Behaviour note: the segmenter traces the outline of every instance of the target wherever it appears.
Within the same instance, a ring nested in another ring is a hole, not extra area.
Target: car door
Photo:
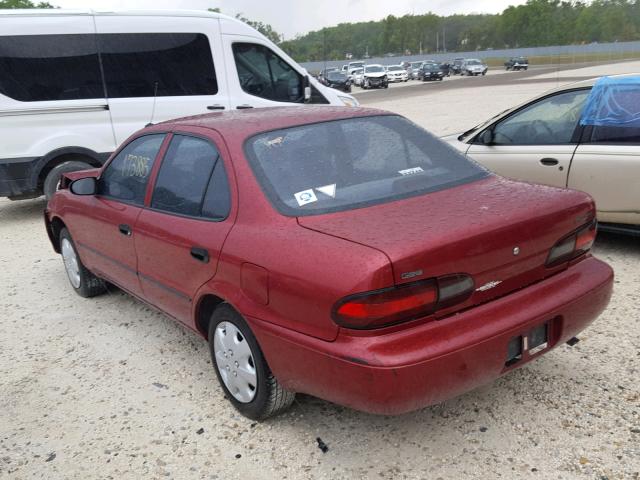
[[[97,182],[98,192],[95,196],[77,197],[81,203],[68,215],[71,232],[79,249],[81,258],[92,271],[139,297],[142,293],[137,274],[137,261],[134,242],[135,234],[134,228],[145,201],[147,186],[151,171],[165,139],[165,134],[150,134],[136,138],[122,148],[106,166]]]
[[[211,18],[126,15],[96,15],[97,35],[113,129],[118,143],[150,122],[157,122],[179,117],[200,114],[229,108],[228,93],[221,50],[218,20]]]
[[[588,193],[594,197],[598,213],[598,219],[603,222],[640,225],[640,134],[637,127],[609,126],[595,126],[589,128],[585,135],[588,139],[577,148],[570,170],[568,186]]]
[[[566,187],[569,169],[577,144],[573,138],[590,89],[575,89],[554,94],[535,101],[493,124],[475,136],[466,154],[500,175],[511,178],[560,187]]]
[[[231,204],[231,191],[227,166],[223,158],[222,140],[218,137],[215,143],[209,139],[189,134],[176,133],[172,137],[155,181],[150,207],[142,212],[137,220],[135,243],[138,256],[138,268],[145,299],[170,315],[185,323],[190,323],[192,300],[200,287],[215,275],[219,256],[226,238],[233,224]]]

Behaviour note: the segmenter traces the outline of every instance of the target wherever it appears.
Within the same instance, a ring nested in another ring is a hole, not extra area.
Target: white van
[[[355,106],[358,102],[351,96],[323,86],[274,44],[248,25],[227,16],[203,11],[70,11],[48,10],[0,10],[0,195],[14,199],[51,195],[55,191],[61,173],[101,165],[122,141],[145,125],[173,118],[216,111],[308,103]]]

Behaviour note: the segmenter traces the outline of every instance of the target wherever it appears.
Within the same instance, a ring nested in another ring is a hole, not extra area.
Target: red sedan
[[[54,248],[62,257],[72,287],[84,298],[104,292],[106,280],[175,318],[208,340],[216,373],[229,400],[242,414],[259,420],[283,410],[299,391],[364,411],[386,414],[399,414],[436,403],[482,385],[573,338],[605,309],[612,291],[613,271],[589,253],[597,231],[593,199],[583,193],[508,180],[490,173],[401,116],[365,108],[304,107],[268,109],[191,117],[151,126],[130,137],[101,169],[67,174],[46,210],[46,227]]]

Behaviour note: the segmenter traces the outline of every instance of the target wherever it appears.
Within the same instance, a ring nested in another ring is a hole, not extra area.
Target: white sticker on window
[[[336,184],[330,184],[332,185],[328,185],[320,187],[316,187],[316,190],[320,192],[333,198],[335,198],[336,190]]]
[[[413,175],[413,174],[422,173],[424,170],[420,167],[416,167],[412,168],[399,171],[398,173],[404,176]]]
[[[281,145],[284,141],[284,137],[282,136],[280,136],[266,142],[266,144],[270,147],[272,147],[276,145]]]
[[[302,206],[311,203],[316,202],[317,198],[312,188],[304,191],[302,191],[294,194],[299,206]]]

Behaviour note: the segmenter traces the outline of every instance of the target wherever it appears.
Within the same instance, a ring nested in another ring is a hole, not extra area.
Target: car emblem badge
[[[476,291],[484,292],[494,288],[502,283],[503,282],[498,280],[496,281],[492,281],[476,289]]]
[[[513,254],[514,256],[518,256],[520,253],[520,249],[519,247],[515,247],[513,250]]]

